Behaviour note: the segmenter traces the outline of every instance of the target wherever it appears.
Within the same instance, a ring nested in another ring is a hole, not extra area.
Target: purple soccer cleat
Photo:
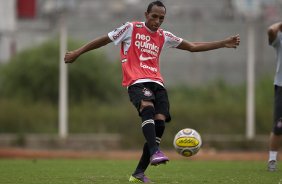
[[[152,155],[150,159],[151,165],[158,166],[156,165],[162,164],[166,164],[167,161],[169,161],[168,157],[167,157],[159,150],[157,151]]]

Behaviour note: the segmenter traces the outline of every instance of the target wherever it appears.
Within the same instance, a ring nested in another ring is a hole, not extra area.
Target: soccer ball
[[[189,157],[196,154],[200,149],[202,144],[202,140],[200,134],[195,130],[190,128],[186,128],[181,130],[175,135],[173,143],[175,150],[181,155],[187,157]]]

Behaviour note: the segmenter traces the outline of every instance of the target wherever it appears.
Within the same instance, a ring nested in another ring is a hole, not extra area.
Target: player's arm
[[[92,50],[99,48],[106,45],[113,41],[107,36],[109,35],[104,35],[106,36],[102,36],[88,43],[77,49],[72,51],[68,51],[65,55],[64,59],[65,63],[71,63],[75,61],[78,57],[84,53],[89,51]]]
[[[207,51],[222,48],[237,48],[237,45],[238,47],[240,43],[240,39],[239,35],[234,35],[236,36],[231,36],[225,39],[220,41],[206,42],[191,42],[184,40],[177,46],[178,49],[185,50],[192,52],[196,52]]]
[[[273,44],[271,43],[276,39],[278,31],[282,31],[282,22],[280,22],[278,23],[272,24],[268,29],[268,34],[269,44]]]

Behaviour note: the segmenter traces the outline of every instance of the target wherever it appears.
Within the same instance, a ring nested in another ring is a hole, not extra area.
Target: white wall
[[[15,43],[14,40],[17,19],[16,21],[16,0],[0,0],[0,62],[5,62],[11,57],[13,50],[14,46],[12,45]]]

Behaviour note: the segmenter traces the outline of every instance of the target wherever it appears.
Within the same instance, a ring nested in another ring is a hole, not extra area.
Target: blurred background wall
[[[190,41],[209,41],[221,39],[234,34],[240,34],[241,38],[241,45],[236,51],[227,49],[210,52],[188,54],[183,51],[172,51],[170,49],[162,54],[162,71],[168,85],[172,85],[176,83],[181,83],[193,85],[199,85],[206,81],[220,78],[232,84],[237,84],[245,81],[246,75],[246,61],[247,53],[246,34],[247,24],[243,15],[238,8],[235,0],[181,0],[173,1],[163,0],[167,8],[167,16],[162,28],[170,31],[176,35]],[[58,6],[55,0],[1,0],[0,42],[1,46],[0,61],[5,63],[12,54],[25,48],[33,46],[40,43],[45,40],[58,34],[58,15],[56,6]],[[144,13],[150,1],[132,0],[107,0],[103,1],[93,0],[80,0],[73,4],[72,10],[67,14],[67,23],[70,38],[74,38],[82,40],[86,42],[96,37],[107,33],[127,21],[139,20],[144,22]],[[274,52],[267,44],[267,27],[272,23],[281,19],[281,0],[256,0],[261,2],[260,7],[261,11],[255,22],[256,56],[256,75],[260,75],[265,72],[270,72],[274,71]],[[111,58],[118,60],[119,48],[113,45],[103,48]]]

